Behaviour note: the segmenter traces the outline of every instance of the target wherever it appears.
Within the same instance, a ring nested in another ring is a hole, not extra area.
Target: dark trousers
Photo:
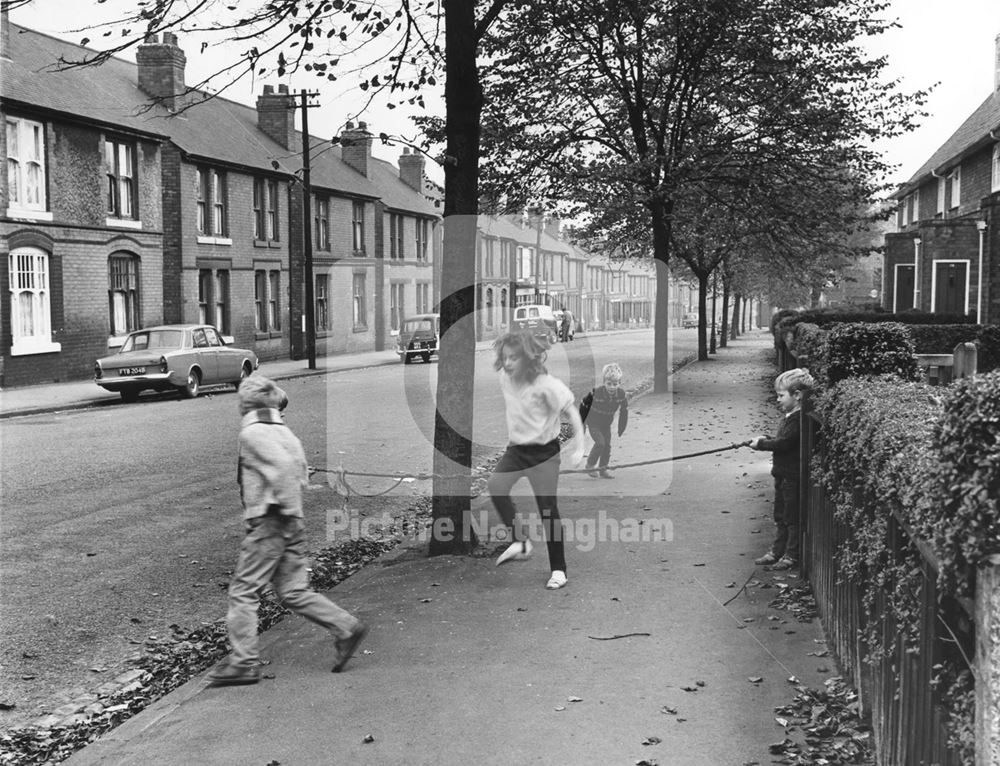
[[[516,507],[510,496],[511,490],[516,482],[523,477],[527,478],[534,494],[543,525],[551,569],[566,571],[563,528],[557,505],[557,490],[560,462],[560,447],[558,439],[543,445],[520,445],[510,444],[498,463],[488,481],[488,488],[493,504],[504,523],[509,529],[513,540],[521,540],[520,531],[515,524]]]
[[[587,461],[587,467],[592,468],[598,466],[605,469],[609,464],[611,451],[611,423],[604,424],[600,423],[588,423],[587,426],[594,441],[594,444],[589,454]]]
[[[800,559],[800,527],[799,482],[797,478],[781,477],[775,477],[774,519],[777,529],[776,537],[772,547],[772,553],[777,557],[786,556],[796,561]]]

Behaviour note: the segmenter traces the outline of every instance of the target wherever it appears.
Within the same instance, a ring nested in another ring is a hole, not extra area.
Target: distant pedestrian
[[[557,503],[557,494],[561,452],[565,452],[574,467],[583,459],[582,425],[570,390],[563,382],[548,374],[544,364],[548,347],[546,339],[523,333],[507,333],[494,342],[495,358],[494,368],[498,371],[500,387],[505,401],[509,443],[488,481],[488,488],[491,498],[513,541],[497,559],[496,564],[528,559],[533,545],[522,527],[510,494],[519,478],[526,477],[532,488],[545,533],[551,572],[546,588],[557,589],[567,585],[567,571],[563,540],[564,534]],[[572,435],[564,448],[558,442],[562,419],[570,420]]]
[[[562,342],[569,342],[572,336],[571,329],[573,318],[572,313],[567,309],[563,311],[561,318],[561,338]]]
[[[308,467],[301,442],[285,424],[282,412],[287,404],[286,394],[269,378],[255,375],[244,380],[238,390],[241,429],[238,441],[238,480],[241,490],[245,535],[230,586],[227,620],[231,655],[208,674],[211,685],[220,686],[256,683],[260,677],[258,650],[258,612],[260,591],[270,582],[284,606],[330,631],[335,638],[336,657],[332,672],[340,672],[368,630],[364,624],[323,596],[309,589],[302,507],[302,489],[308,482]]]
[[[776,536],[769,552],[755,560],[755,564],[767,566],[770,570],[787,570],[798,565],[800,557],[799,448],[800,444],[800,412],[815,384],[813,378],[806,369],[796,368],[778,375],[774,384],[777,406],[783,417],[776,436],[755,436],[748,445],[755,450],[764,450],[773,452],[771,473],[774,478],[775,488],[773,517],[777,528]]]
[[[602,370],[603,384],[592,389],[583,399],[580,406],[581,419],[589,430],[594,443],[588,457],[586,466],[590,477],[615,478],[608,469],[611,451],[611,429],[616,414],[618,414],[618,424],[617,431],[619,438],[624,434],[628,421],[628,398],[621,386],[623,378],[623,371],[617,363],[608,363]]]

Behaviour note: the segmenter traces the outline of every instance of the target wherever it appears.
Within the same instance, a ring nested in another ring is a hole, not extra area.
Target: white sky
[[[881,147],[888,162],[900,166],[891,178],[898,183],[905,182],[984,100],[994,87],[995,38],[1000,32],[1000,0],[892,0],[890,13],[901,25],[870,45],[872,53],[889,55],[889,76],[902,78],[903,91],[925,89],[939,82],[926,107],[929,114],[918,129]],[[116,5],[134,7],[134,0],[115,0],[99,5],[90,0],[32,0],[31,4],[11,13],[12,21],[78,43],[83,34],[69,32],[113,12]],[[320,107],[310,111],[310,132],[316,136],[335,136],[351,112],[359,108],[357,100],[311,74],[303,73],[283,80],[291,90],[321,90]],[[416,131],[401,109],[391,110],[380,108],[365,116],[370,130],[413,138]],[[192,82],[196,76],[209,74],[211,53],[198,54],[199,42],[182,39],[178,40],[188,57],[187,81]],[[276,77],[226,92],[228,97],[252,106],[264,83],[277,84]],[[394,162],[401,152],[399,146],[386,147],[376,141],[372,152],[380,157]],[[441,183],[444,174],[429,161],[428,175]]]

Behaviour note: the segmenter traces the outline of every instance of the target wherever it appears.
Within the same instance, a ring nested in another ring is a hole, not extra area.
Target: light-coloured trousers
[[[271,583],[283,605],[328,630],[338,639],[350,635],[359,623],[357,619],[325,597],[309,589],[304,529],[302,519],[270,513],[247,521],[247,533],[243,541],[229,591],[227,621],[231,652],[229,663],[235,666],[253,666],[258,660],[258,609],[261,591],[267,584]]]

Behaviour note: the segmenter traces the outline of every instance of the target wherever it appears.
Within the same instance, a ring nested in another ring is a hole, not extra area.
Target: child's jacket
[[[757,449],[773,452],[771,474],[776,477],[799,478],[800,413],[798,410],[784,417],[775,437],[762,439]]]
[[[620,387],[612,393],[603,385],[595,388],[583,398],[580,407],[581,420],[586,424],[596,426],[610,427],[616,413],[619,412],[618,435],[622,435],[627,427],[628,417],[628,397]]]
[[[244,520],[265,515],[271,506],[276,506],[280,515],[302,518],[302,488],[308,481],[308,467],[304,451],[300,441],[285,424],[280,412],[275,409],[258,409],[246,413],[242,418],[238,444],[238,477],[244,509]]]

